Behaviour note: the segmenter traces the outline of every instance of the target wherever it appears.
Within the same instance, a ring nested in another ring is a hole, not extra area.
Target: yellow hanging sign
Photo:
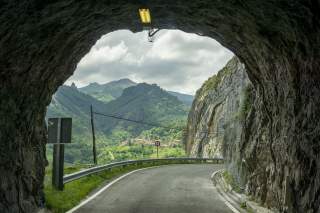
[[[142,8],[144,9],[139,9],[139,13],[141,21],[143,24],[151,24],[151,19],[150,10],[146,8]]]

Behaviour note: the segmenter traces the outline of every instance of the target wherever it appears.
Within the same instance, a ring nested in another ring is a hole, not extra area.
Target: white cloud
[[[122,78],[129,78],[135,81],[140,82],[156,83],[165,89],[194,94],[206,79],[220,70],[233,55],[233,54],[211,38],[186,33],[176,30],[163,30],[156,34],[156,40],[152,43],[147,41],[146,32],[133,33],[126,30],[120,30],[108,34],[102,37],[84,58],[80,61],[74,75],[65,84],[69,84],[74,81],[78,86],[84,86],[92,82],[104,83]]]
[[[98,47],[100,46],[94,46],[86,56],[79,62],[78,67],[80,68],[92,66],[92,65],[100,63],[109,63],[115,61],[117,61],[126,55],[128,51],[128,47],[125,45],[123,41],[122,41],[117,45],[112,47],[108,46],[104,46]]]

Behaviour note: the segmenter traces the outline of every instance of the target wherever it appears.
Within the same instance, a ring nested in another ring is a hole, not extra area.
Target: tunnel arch
[[[319,85],[320,75],[320,34],[319,1],[313,0],[245,0],[204,0],[184,1],[156,0],[146,1],[151,10],[154,25],[162,29],[179,29],[186,32],[202,34],[214,38],[238,56],[246,65],[249,77],[253,83],[262,102],[269,121],[270,135],[269,143],[273,162],[268,169],[268,182],[273,190],[273,194],[283,212],[318,212],[320,201],[319,146],[320,135],[318,122],[320,113]],[[76,65],[102,35],[120,29],[129,29],[135,32],[141,30],[137,12],[142,2],[135,0],[103,0],[99,1],[51,0],[12,1],[2,0],[0,4],[0,99],[0,126],[0,172],[0,208],[7,212],[32,212],[40,205],[42,194],[45,159],[45,127],[44,118],[46,107],[49,103],[52,95],[75,70]]]

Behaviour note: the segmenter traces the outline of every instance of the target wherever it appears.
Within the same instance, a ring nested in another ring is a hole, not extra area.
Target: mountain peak
[[[76,85],[73,81],[70,87],[76,89],[77,89]]]
[[[135,82],[130,79],[126,78],[122,78],[124,79],[119,79],[119,80],[115,82],[118,82],[125,83],[136,84]]]
[[[104,102],[108,102],[117,98],[121,96],[123,90],[129,87],[134,86],[138,84],[127,78],[109,82],[104,84],[100,84],[95,82],[91,83],[87,86],[80,88],[79,90],[84,93],[92,96],[99,100]]]
[[[115,86],[120,87],[124,89],[131,86],[137,85],[137,83],[127,78],[122,78],[124,79],[121,79],[109,82],[109,83],[104,84],[104,86]]]

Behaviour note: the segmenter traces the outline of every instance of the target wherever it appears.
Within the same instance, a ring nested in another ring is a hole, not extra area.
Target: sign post
[[[62,191],[64,187],[63,181],[64,169],[64,144],[54,144],[53,147],[53,158],[52,177],[52,185],[57,189]]]
[[[155,145],[157,148],[157,158],[159,158],[159,153],[160,141],[156,140],[158,141],[155,141]]]
[[[52,184],[55,188],[59,190],[63,190],[64,185],[63,185],[64,163],[64,144],[69,143],[71,143],[72,125],[72,119],[70,118],[49,118],[48,121],[48,142],[49,144],[53,144],[53,157],[52,180]]]

